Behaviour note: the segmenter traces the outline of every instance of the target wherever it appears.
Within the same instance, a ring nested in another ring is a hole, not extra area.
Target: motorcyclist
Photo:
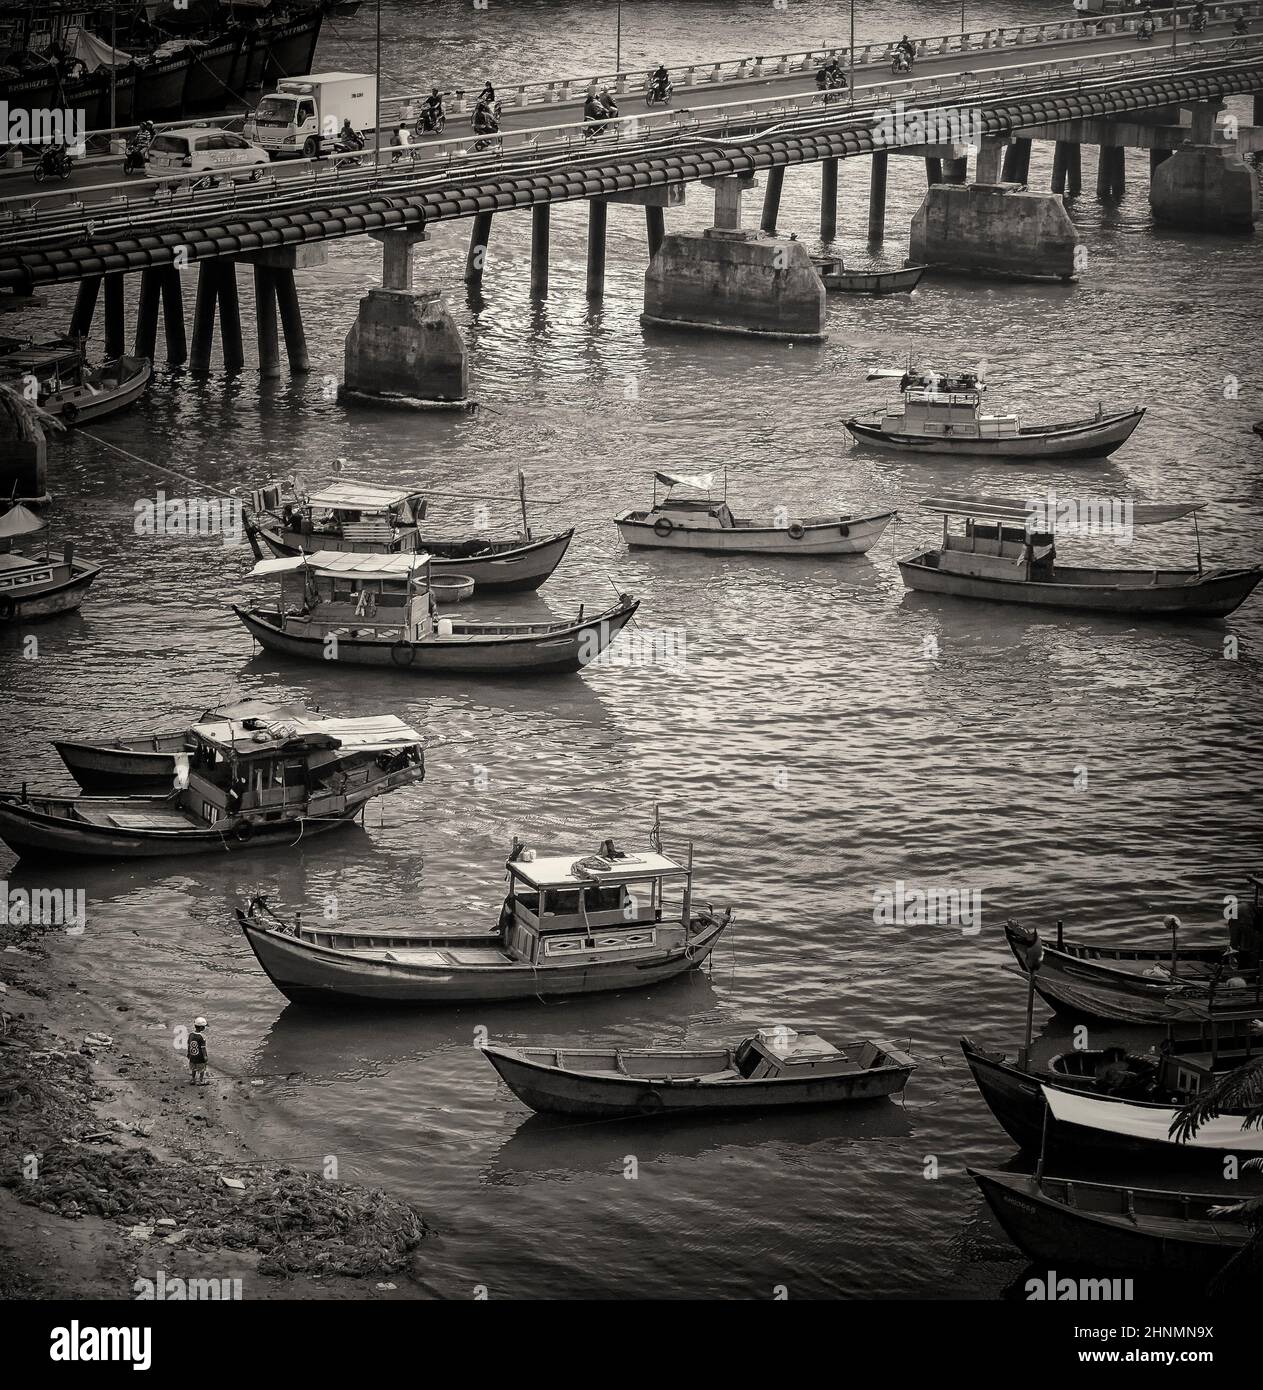
[[[473,114],[473,128],[477,134],[495,133],[499,127],[492,104],[485,96],[480,95]]]
[[[146,153],[155,136],[156,132],[153,122],[145,119],[128,139],[125,152],[124,170],[129,173],[136,169],[143,169]]]
[[[829,87],[844,89],[847,85],[846,75],[836,55],[827,66],[828,82]]]
[[[72,167],[73,163],[67,141],[64,138],[45,147],[40,157],[37,167],[47,173],[57,174]]]
[[[363,138],[352,126],[349,118],[345,118],[338,136],[338,142],[348,149],[363,150],[365,142]]]
[[[1238,37],[1246,36],[1249,32],[1249,24],[1244,14],[1239,14],[1235,19],[1232,31],[1233,36]]]
[[[437,87],[433,87],[430,94],[426,98],[421,110],[420,121],[421,130],[436,130],[441,119],[445,118],[442,96]]]
[[[661,62],[650,76],[649,83],[650,91],[656,99],[665,99],[671,84],[668,70]]]
[[[1208,20],[1208,12],[1203,0],[1198,0],[1190,18],[1190,28],[1191,32],[1199,34],[1205,31]]]
[[[914,46],[909,37],[905,34],[896,46],[896,51],[902,51],[907,57],[911,65],[915,52]]]
[[[488,80],[485,84],[477,99],[478,103],[486,103],[488,107],[494,111],[497,101],[496,93],[492,83]]]
[[[1140,37],[1148,38],[1153,35],[1155,25],[1151,7],[1146,3],[1141,18],[1138,32]]]
[[[583,116],[586,128],[585,133],[589,135],[599,135],[604,129],[604,122],[609,118],[610,113],[595,90],[591,90],[584,101]]]
[[[613,119],[617,119],[619,115],[619,107],[615,96],[607,87],[601,91],[601,102],[605,109],[607,116]]]

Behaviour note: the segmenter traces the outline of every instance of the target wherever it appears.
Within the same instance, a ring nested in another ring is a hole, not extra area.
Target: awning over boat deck
[[[21,503],[16,503],[0,517],[0,539],[10,539],[23,535],[34,533],[44,529],[45,522]]]
[[[217,719],[193,725],[193,734],[226,751],[240,753],[258,753],[306,738],[332,739],[339,748],[367,752],[398,750],[422,744],[422,735],[396,717],[388,715],[364,718],[342,719],[316,715],[311,718],[288,717],[266,720],[264,728],[248,729],[241,721]]]
[[[321,577],[351,577],[363,580],[404,580],[415,571],[424,570],[430,563],[430,555],[421,553],[366,554],[354,552],[321,552],[259,560],[251,571],[252,577],[270,577],[305,569]]]
[[[211,708],[204,711],[199,722],[203,724],[259,718],[277,720],[294,718],[315,721],[327,719],[322,713],[295,702],[281,704],[260,700],[247,700]]]
[[[1073,508],[1081,515],[1091,515],[1101,508],[1131,506],[1130,519],[1134,525],[1151,525],[1169,522],[1205,509],[1207,503],[1131,503],[1129,499],[1116,499],[1100,497],[1078,498],[1065,497],[995,498],[976,496],[945,496],[920,499],[919,505],[922,509],[936,514],[975,517],[1024,523],[1035,513]]]
[[[687,868],[659,853],[647,852],[608,859],[594,854],[576,859],[570,855],[513,861],[509,866],[514,875],[530,886],[538,888],[571,888],[585,884],[598,884],[603,881],[621,883],[687,875]]]
[[[309,494],[305,499],[305,505],[312,507],[338,511],[342,510],[384,512],[419,494],[394,488],[347,480],[328,484]]]
[[[678,486],[691,487],[701,491],[709,491],[714,483],[714,473],[708,473],[700,475],[685,475],[662,472],[655,472],[655,479],[669,488]]]

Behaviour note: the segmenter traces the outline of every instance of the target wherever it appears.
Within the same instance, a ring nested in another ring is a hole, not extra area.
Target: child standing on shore
[[[189,1037],[187,1049],[191,1085],[201,1085],[208,1084],[208,1053],[205,1035],[207,1023],[204,1017],[199,1017],[195,1020],[194,1031]]]

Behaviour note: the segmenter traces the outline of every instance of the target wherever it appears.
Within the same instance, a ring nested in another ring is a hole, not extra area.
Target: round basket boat
[[[476,581],[471,577],[454,574],[431,575],[430,584],[431,589],[439,603],[455,603],[473,596]]]

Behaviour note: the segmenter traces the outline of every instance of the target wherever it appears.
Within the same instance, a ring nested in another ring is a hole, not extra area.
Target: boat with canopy
[[[81,342],[68,341],[25,346],[0,354],[0,379],[17,389],[31,379],[37,383],[36,405],[68,426],[87,423],[130,406],[144,394],[152,376],[152,365],[149,358],[122,356],[94,367],[86,360]]]
[[[1142,616],[1223,617],[1241,605],[1263,577],[1263,566],[1203,569],[1197,518],[1205,503],[1133,503],[1124,498],[1060,499],[1052,509],[1041,499],[946,496],[921,499],[920,507],[943,518],[942,543],[899,560],[900,572],[908,589],[956,597]],[[1135,526],[1157,525],[1192,516],[1197,544],[1196,569],[1067,567],[1058,563],[1057,535],[1073,517],[1079,529],[1108,531],[1118,516]],[[962,535],[948,529],[952,517],[965,521]]]
[[[977,373],[921,371],[910,368],[870,370],[866,379],[898,379],[902,402],[847,419],[844,425],[858,442],[894,452],[1026,460],[1105,458],[1126,442],[1144,417],[1144,408],[1106,414],[1099,405],[1094,418],[1044,425],[1022,425],[1018,416],[983,413],[981,399],[987,388]]]
[[[732,909],[719,910],[694,898],[692,844],[683,856],[665,854],[656,831],[651,849],[624,852],[608,839],[597,854],[558,853],[539,855],[516,840],[506,863],[507,891],[495,929],[472,933],[392,931],[382,927],[307,926],[299,915],[286,921],[259,896],[237,914],[238,923],[264,970],[280,992],[296,1003],[446,1004],[561,997],[652,986],[703,964],[732,920]]]
[[[46,544],[44,557],[35,557],[13,549],[16,540],[46,530],[45,521],[21,503],[14,503],[0,518],[0,624],[46,618],[78,609],[88,589],[101,568],[75,559],[73,542],[66,542],[59,560],[50,554]]]
[[[569,622],[483,622],[440,617],[430,582],[430,558],[422,553],[365,555],[345,552],[320,552],[258,561],[252,576],[281,580],[280,607],[273,609],[247,609],[234,605],[234,611],[258,643],[269,650],[304,659],[396,668],[422,674],[473,673],[493,676],[576,672],[599,656],[631,619],[640,603],[629,595],[620,595],[618,604],[587,619],[581,606],[578,616]]]
[[[27,795],[27,791],[0,793],[0,839],[21,855],[121,858],[157,857],[248,848],[263,845],[296,845],[306,837],[352,821],[369,799],[424,778],[422,736],[394,716],[345,719],[306,716],[306,712],[243,718],[216,717],[191,727],[191,750],[176,755],[178,784],[165,795],[49,797]]]
[[[763,522],[734,516],[727,501],[727,476],[725,472],[722,494],[715,496],[715,473],[689,475],[655,471],[652,508],[622,511],[614,520],[628,547],[684,550],[701,553],[773,555],[779,557],[813,557],[862,554],[873,547],[894,515],[888,512],[857,517],[845,513]],[[664,497],[659,501],[658,485],[665,487]]]
[[[478,591],[525,591],[538,589],[557,568],[573,537],[573,529],[541,537],[534,536],[528,523],[524,476],[519,473],[522,532],[509,538],[477,533],[445,538],[432,526],[426,528],[427,502],[426,493],[338,478],[307,492],[296,479],[255,490],[243,518],[247,537],[257,559],[271,555],[291,556],[306,552],[423,553],[429,555],[434,583],[452,571],[471,578]]]

